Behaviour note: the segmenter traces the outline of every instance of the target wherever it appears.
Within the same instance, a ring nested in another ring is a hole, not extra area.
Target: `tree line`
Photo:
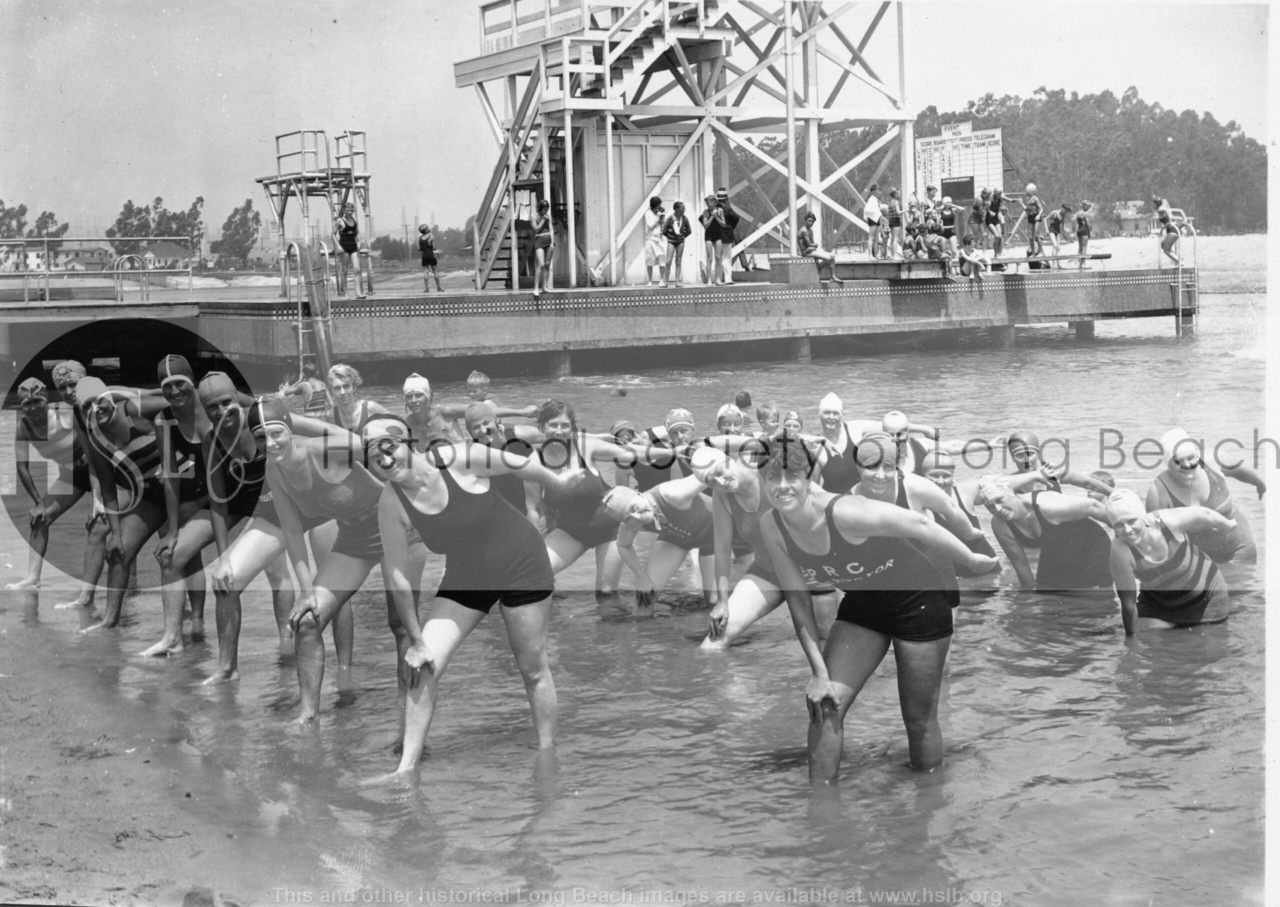
[[[1090,200],[1098,213],[1097,226],[1117,229],[1116,203],[1141,199],[1149,213],[1152,196],[1161,197],[1194,217],[1199,232],[1234,233],[1267,231],[1266,146],[1245,134],[1235,121],[1221,124],[1209,113],[1179,112],[1143,100],[1132,86],[1119,99],[1110,91],[1086,95],[1041,87],[1029,98],[988,94],[957,111],[940,112],[932,105],[919,113],[915,121],[916,138],[938,136],[944,124],[971,121],[974,131],[1002,127],[1003,147],[1026,180],[1037,184],[1038,195],[1051,206]],[[879,123],[871,127],[829,131],[819,138],[824,176],[883,136],[889,127]],[[875,180],[883,186],[895,185],[900,168],[896,148],[887,158],[878,154],[846,174],[860,194]],[[785,179],[771,174],[745,189],[738,207],[767,213],[766,197],[778,211],[785,207]],[[734,183],[759,167],[753,156],[736,149],[737,165],[729,178]],[[829,191],[834,200],[857,213],[862,204],[841,181]],[[762,142],[761,148],[782,158],[786,141],[773,139]],[[1005,191],[1020,192],[1025,183],[1007,171]],[[797,160],[805,160],[802,140],[797,142]]]

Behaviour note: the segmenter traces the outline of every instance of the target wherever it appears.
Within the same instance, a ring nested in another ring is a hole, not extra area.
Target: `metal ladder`
[[[313,261],[309,246],[292,241],[285,251],[283,265],[289,301],[296,309],[295,327],[298,347],[298,375],[302,375],[307,364],[314,364],[318,375],[326,375],[332,363],[332,323],[328,293],[328,256],[324,254],[318,264]],[[289,264],[296,261],[305,293],[294,292],[298,281],[290,279]]]
[[[1194,336],[1198,322],[1199,298],[1199,273],[1196,264],[1196,244],[1197,234],[1194,227],[1191,223],[1184,222],[1179,225],[1178,240],[1175,247],[1178,264],[1175,269],[1176,275],[1172,288],[1175,302],[1175,330],[1178,337],[1189,337]],[[1182,242],[1184,235],[1191,236],[1191,264],[1189,268],[1185,265]],[[1159,234],[1157,242],[1163,239],[1163,234]],[[1163,254],[1158,245],[1158,256]]]

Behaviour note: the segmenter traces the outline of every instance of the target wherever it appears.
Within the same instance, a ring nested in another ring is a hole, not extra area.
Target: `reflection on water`
[[[196,643],[176,659],[143,661],[133,656],[159,632],[159,597],[147,591],[127,599],[121,630],[80,636],[83,613],[51,609],[62,589],[47,589],[39,611],[15,593],[0,604],[1,646],[50,651],[108,704],[144,724],[195,798],[182,802],[194,821],[236,835],[241,859],[222,869],[249,901],[262,902],[271,886],[356,890],[484,889],[532,904],[539,893],[579,886],[604,891],[754,891],[818,885],[845,891],[942,891],[1035,904],[1236,902],[1260,886],[1263,682],[1261,568],[1232,568],[1234,614],[1227,624],[1125,639],[1111,599],[1019,595],[1011,570],[974,588],[959,611],[941,709],[948,761],[932,775],[909,771],[891,658],[873,676],[850,715],[841,785],[813,793],[805,779],[805,665],[784,610],[773,613],[727,654],[697,650],[707,620],[687,569],[652,621],[631,618],[629,593],[599,602],[590,592],[595,568],[587,557],[566,574],[552,614],[551,653],[560,699],[560,743],[554,755],[537,753],[522,686],[499,619],[491,615],[467,641],[446,675],[418,786],[361,784],[394,766],[397,721],[391,644],[377,572],[354,601],[358,634],[352,688],[340,696],[328,685],[319,729],[296,728],[297,694],[292,658],[278,654],[266,586],[246,596],[240,682],[211,689],[198,684],[216,660],[215,642]],[[1021,425],[1069,441],[1073,468],[1100,466],[1099,428],[1123,433],[1127,463],[1116,471],[1121,485],[1143,491],[1151,475],[1132,466],[1132,443],[1178,425],[1211,438],[1250,438],[1263,421],[1263,364],[1251,357],[1261,296],[1206,297],[1199,340],[1178,344],[1165,322],[1103,322],[1095,343],[1079,344],[1061,327],[1026,329],[1014,350],[978,348],[611,376],[496,382],[497,399],[516,404],[560,395],[576,405],[582,425],[597,430],[620,418],[655,425],[673,405],[688,406],[704,426],[739,389],[815,420],[818,398],[834,389],[851,417],[897,408],[952,435],[993,434]],[[1263,540],[1263,509],[1246,486],[1231,487]],[[21,542],[7,526],[4,542],[18,572]],[[76,513],[60,522],[64,543],[76,543]],[[438,390],[445,399],[463,395],[456,384]],[[390,389],[371,390],[397,409]]]

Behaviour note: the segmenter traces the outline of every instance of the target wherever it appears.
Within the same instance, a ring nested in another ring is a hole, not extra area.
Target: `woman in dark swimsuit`
[[[333,407],[328,421],[358,435],[365,424],[372,416],[390,412],[384,406],[371,399],[361,399],[356,396],[356,391],[363,384],[361,374],[353,367],[344,363],[339,363],[330,367],[327,378],[330,394],[333,401]]]
[[[957,536],[971,551],[996,558],[996,552],[983,532],[979,518],[973,511],[977,488],[977,480],[956,483],[954,478],[956,466],[951,454],[940,450],[927,452],[922,463],[924,477],[935,484],[950,498],[978,534],[970,537]],[[975,574],[962,565],[953,565],[957,576],[968,578],[984,574]],[[948,525],[935,512],[934,518],[948,529]],[[1000,572],[998,565],[990,572]]]
[[[1179,228],[1172,221],[1172,212],[1167,199],[1154,196],[1152,200],[1158,220],[1161,225],[1162,238],[1160,243],[1162,251],[1176,266],[1180,266],[1179,258],[1172,251],[1179,241],[1180,237]]]
[[[554,398],[543,404],[537,415],[537,424],[545,439],[539,451],[539,461],[554,472],[580,468],[586,475],[570,489],[543,485],[542,495],[548,522],[554,521],[555,526],[544,538],[553,571],[556,575],[571,565],[588,550],[596,551],[596,591],[601,594],[611,594],[620,575],[621,560],[616,550],[617,523],[604,508],[603,499],[610,487],[601,476],[597,463],[610,462],[630,467],[639,460],[654,465],[667,462],[671,455],[659,448],[623,447],[580,431],[572,405]]]
[[[386,480],[376,509],[384,553],[383,578],[405,631],[399,661],[408,672],[408,695],[405,703],[404,746],[396,775],[412,773],[419,763],[436,704],[439,680],[462,642],[497,602],[529,698],[539,749],[555,746],[556,692],[547,655],[547,633],[553,576],[545,545],[529,522],[490,488],[490,477],[512,475],[566,492],[582,477],[571,470],[557,475],[531,459],[478,444],[437,444],[423,454],[410,445],[409,425],[395,417],[379,417],[366,425],[362,440],[371,470]],[[445,571],[424,624],[419,624],[414,587],[422,567],[411,558],[409,539],[417,535],[436,553],[445,555]]]
[[[157,376],[164,399],[170,404],[154,418],[155,431],[160,443],[164,467],[162,473],[167,531],[162,533],[155,554],[161,568],[161,593],[165,626],[161,640],[142,652],[144,656],[175,654],[183,649],[182,627],[184,604],[190,599],[193,639],[203,638],[205,587],[201,551],[214,540],[208,505],[203,444],[212,426],[204,410],[198,403],[193,369],[184,356],[168,355],[157,365]]]
[[[346,295],[347,280],[354,263],[357,285],[357,299],[365,298],[364,276],[359,265],[359,228],[354,205],[345,203],[341,214],[334,226],[335,242],[338,248],[338,258],[340,267],[338,285],[339,295]]]
[[[861,473],[860,481],[850,493],[926,515],[940,516],[951,533],[969,548],[968,541],[981,539],[981,532],[973,526],[952,499],[928,479],[914,473],[903,474],[898,468],[898,447],[887,433],[873,433],[861,439],[855,452]],[[933,564],[943,582],[942,589],[951,607],[958,607],[960,601],[956,572],[951,561],[926,549],[925,553]]]
[[[1112,494],[1106,505],[1108,520],[1115,534],[1111,549],[1111,572],[1121,605],[1121,613],[1126,635],[1137,635],[1141,629],[1168,628],[1224,621],[1229,615],[1229,589],[1216,565],[1190,539],[1192,532],[1208,530],[1230,531],[1234,522],[1206,507],[1185,507],[1148,513],[1136,494],[1124,488]]]
[[[1111,588],[1110,541],[1105,530],[1094,520],[1106,521],[1105,507],[1101,502],[1086,496],[1070,496],[1054,491],[1032,491],[1029,497],[1019,493],[1042,479],[1037,472],[1015,476],[983,476],[979,483],[979,501],[993,514],[992,530],[1016,571],[1022,591],[1055,592]],[[1040,549],[1039,561],[1034,576],[1026,553],[1030,549]]]
[[[1081,211],[1076,213],[1075,218],[1079,260],[1078,263],[1080,271],[1084,269],[1089,239],[1091,235],[1091,226],[1088,213],[1091,208],[1091,203],[1087,201],[1081,201]]]
[[[378,504],[383,484],[364,467],[360,438],[335,426],[319,439],[294,436],[291,413],[282,404],[270,398],[261,400],[250,414],[250,426],[267,454],[266,475],[300,594],[289,620],[293,628],[302,709],[300,719],[303,723],[316,719],[325,664],[324,628],[344,609],[374,567],[384,558],[378,527]],[[313,579],[303,533],[307,522],[336,519],[339,531],[329,554],[318,565]],[[401,662],[409,641],[391,593],[386,592],[388,621],[400,655],[396,662],[399,694],[402,700],[408,688],[408,670]],[[419,584],[427,553],[420,543],[410,546],[410,579]],[[340,671],[349,666],[350,653],[339,652]]]
[[[994,188],[985,211],[985,224],[992,241],[993,255],[998,258],[1002,254],[1003,242],[1003,227],[1004,217],[1003,208],[1005,201],[1001,188]]]
[[[1159,473],[1148,487],[1145,500],[1147,509],[1152,511],[1172,508],[1202,506],[1215,511],[1235,524],[1230,530],[1217,527],[1192,531],[1191,537],[1197,546],[1218,564],[1234,561],[1249,563],[1257,561],[1257,547],[1249,520],[1236,506],[1224,477],[1230,477],[1255,487],[1260,499],[1265,494],[1266,484],[1260,475],[1242,462],[1234,467],[1222,466],[1221,473],[1206,463],[1200,453],[1201,447],[1181,429],[1173,429],[1161,437],[1161,445],[1166,457],[1166,469]]]
[[[943,670],[953,630],[951,610],[941,590],[941,579],[921,547],[980,571],[989,568],[994,559],[970,552],[955,537],[921,514],[855,495],[833,495],[810,484],[804,451],[792,441],[774,446],[761,478],[775,510],[762,522],[762,532],[812,670],[806,694],[809,710],[809,764],[811,781],[835,781],[843,748],[843,719],[853,701],[892,645],[898,670],[898,688],[913,768],[929,771],[941,763],[944,752],[937,709]],[[824,648],[817,653],[816,627],[808,587],[820,584],[833,586],[846,593]]]
[[[697,550],[705,601],[713,607],[716,603],[716,585],[714,573],[714,536],[711,510],[702,494],[706,486],[693,475],[659,484],[647,491],[638,492],[628,487],[614,486],[604,497],[605,508],[619,524],[616,537],[618,553],[636,578],[636,615],[652,616],[655,602],[691,551]],[[635,538],[641,530],[657,534],[646,563],[642,564],[634,547]]]
[[[532,220],[534,243],[535,267],[533,293],[535,297],[540,295],[542,291],[551,289],[551,270],[554,257],[554,235],[549,200],[543,199],[538,202],[537,212]]]

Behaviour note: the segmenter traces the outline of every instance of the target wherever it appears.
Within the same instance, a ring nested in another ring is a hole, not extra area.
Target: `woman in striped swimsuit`
[[[1215,563],[1189,538],[1193,531],[1208,529],[1231,530],[1235,522],[1206,507],[1183,507],[1149,513],[1136,494],[1124,488],[1113,493],[1106,503],[1107,517],[1116,535],[1111,548],[1111,572],[1121,604],[1121,613],[1126,635],[1137,635],[1142,629],[1171,628],[1226,621],[1229,610],[1229,589]]]

